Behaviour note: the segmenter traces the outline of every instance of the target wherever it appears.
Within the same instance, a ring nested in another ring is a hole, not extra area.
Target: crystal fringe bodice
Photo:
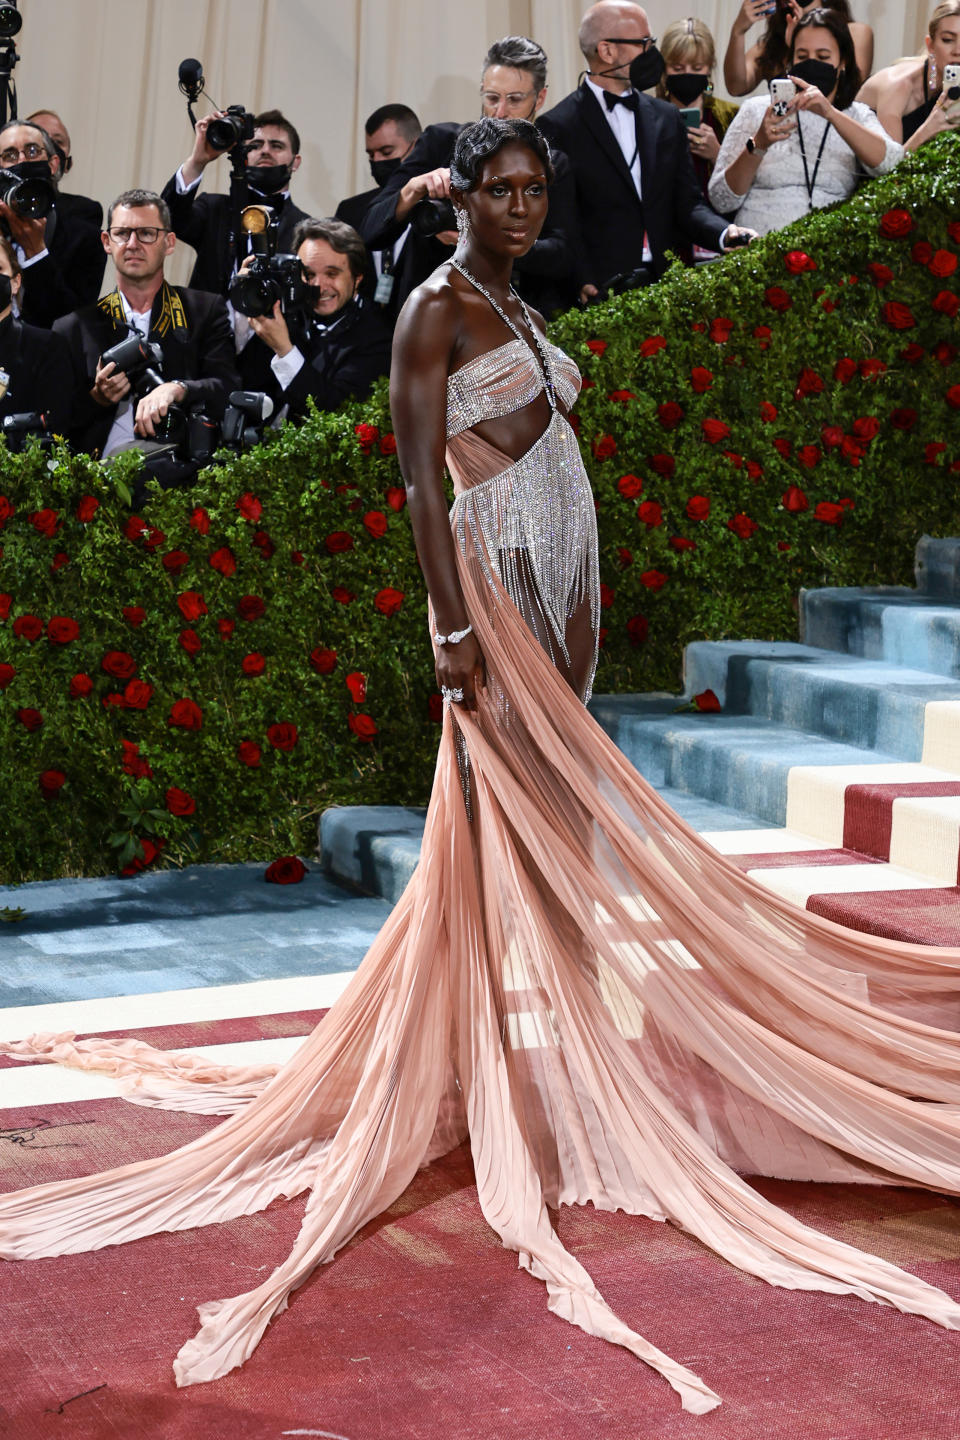
[[[544,389],[542,372],[531,349],[523,339],[516,338],[475,358],[449,376],[447,384],[447,435],[449,439],[487,419],[498,418],[515,411],[530,403]],[[557,399],[564,410],[569,410],[575,402],[580,388],[579,372],[573,361],[555,346],[544,340],[543,344],[554,375]]]

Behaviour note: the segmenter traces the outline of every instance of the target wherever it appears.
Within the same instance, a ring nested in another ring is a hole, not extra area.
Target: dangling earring
[[[712,78],[708,78],[708,81],[705,90],[705,94],[711,94],[714,92],[714,88]]]
[[[931,55],[929,58],[929,88],[931,92],[936,90],[938,77],[936,59]]]
[[[469,215],[463,207],[457,209],[456,216],[456,223],[458,234],[461,240],[466,239],[468,235],[470,226]]]

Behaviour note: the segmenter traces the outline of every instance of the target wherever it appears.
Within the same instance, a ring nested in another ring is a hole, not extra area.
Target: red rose
[[[941,442],[930,442],[925,445],[924,454],[925,464],[935,466],[939,463],[939,455],[943,453],[947,448],[945,443]]]
[[[178,642],[187,654],[194,656],[202,649],[202,643],[196,632],[191,628],[186,628],[179,633]]]
[[[139,743],[121,739],[121,745],[123,754],[122,763],[122,768],[125,773],[134,778],[151,778],[153,774],[152,769],[147,760],[139,755]]]
[[[208,511],[203,507],[198,506],[193,508],[189,523],[190,527],[202,535],[208,534],[210,527],[210,517]]]
[[[765,401],[760,404],[759,410],[760,416],[763,423],[771,423],[776,420],[779,412],[776,406],[769,401]]]
[[[337,602],[345,605],[353,602],[356,598],[355,594],[344,587],[339,585],[331,588],[331,597]]]
[[[330,554],[343,553],[353,548],[354,543],[353,539],[347,532],[337,531],[327,535],[325,542],[326,548]]]
[[[788,439],[784,437],[776,437],[773,442],[774,447],[783,458],[790,458],[792,451],[792,442]]]
[[[777,541],[777,550],[780,552],[790,552],[791,546],[789,542],[781,541]]]
[[[945,397],[948,404],[955,409],[960,409],[960,384],[956,384],[948,389]]]
[[[783,313],[792,308],[793,302],[787,291],[778,286],[771,286],[766,289],[764,296],[766,304],[771,308],[779,313]]]
[[[145,521],[138,515],[131,515],[122,527],[124,535],[131,541],[135,541],[139,538],[147,531],[148,527]]]
[[[16,674],[15,666],[7,663],[0,663],[0,690],[6,689],[12,682]]]
[[[767,325],[757,325],[753,331],[753,337],[757,340],[759,349],[765,350],[769,347],[772,337],[772,330]]]
[[[694,521],[704,521],[710,514],[711,502],[708,497],[701,495],[694,495],[688,501],[685,508],[685,512],[688,518]]]
[[[382,438],[379,446],[381,454],[385,456],[391,456],[395,454],[397,447],[395,435],[392,433],[386,433]]]
[[[33,732],[41,728],[44,722],[41,712],[33,708],[19,708],[16,712],[17,718],[29,732]]]
[[[168,571],[174,574],[178,574],[189,564],[190,558],[188,554],[184,551],[174,549],[162,557],[162,563],[164,568]]]
[[[792,485],[782,494],[782,506],[790,513],[801,513],[809,508],[809,501],[804,491],[799,487]]]
[[[713,689],[707,689],[693,697],[693,703],[700,712],[707,713],[719,712],[722,708],[719,700]]]
[[[15,513],[15,508],[10,501],[7,496],[0,494],[0,530],[2,530]]]
[[[615,599],[615,592],[613,588],[607,584],[603,583],[600,586],[600,598],[601,608],[608,609],[613,606]]]
[[[644,587],[654,591],[659,591],[667,582],[667,576],[658,570],[652,569],[644,572],[640,575],[640,582]]]
[[[884,321],[893,328],[900,331],[915,327],[915,319],[908,305],[899,302],[892,301],[884,304],[881,311]]]
[[[860,361],[859,366],[859,372],[862,379],[866,381],[870,381],[878,377],[886,372],[888,367],[885,362],[875,357],[870,357]]]
[[[691,374],[691,386],[695,393],[704,393],[712,386],[714,377],[710,371],[703,367],[697,366],[692,369]]]
[[[600,339],[593,339],[586,342],[586,345],[589,350],[598,356],[602,356],[608,346],[608,342]]]
[[[667,402],[659,405],[657,411],[659,422],[664,429],[671,430],[677,427],[684,418],[684,411],[678,402]]]
[[[237,757],[244,764],[251,768],[259,768],[261,761],[261,750],[259,745],[251,741],[243,741],[237,748]]]
[[[153,686],[137,678],[131,680],[124,686],[123,698],[125,707],[140,710],[146,710],[153,692]]]
[[[177,598],[177,604],[185,620],[192,623],[209,612],[203,596],[198,592],[188,591],[180,594]]]
[[[785,254],[784,261],[787,271],[792,275],[798,275],[805,272],[818,270],[817,264],[811,257],[801,250],[793,250]]]
[[[122,612],[125,620],[134,628],[139,627],[143,623],[146,618],[146,611],[143,607],[137,606],[124,606]]]
[[[186,816],[194,814],[196,809],[196,803],[193,797],[187,792],[173,785],[165,792],[165,800],[168,811],[175,816]]]
[[[734,321],[723,317],[717,317],[711,323],[709,330],[709,338],[716,343],[722,344],[727,342],[734,327]]]
[[[50,799],[57,795],[66,782],[66,775],[61,771],[54,769],[48,769],[41,773],[38,780],[39,786],[44,799]]]
[[[267,727],[266,735],[269,742],[274,748],[288,753],[294,749],[298,741],[298,728],[292,723],[281,722],[272,724]]]
[[[61,522],[56,512],[48,507],[32,513],[28,516],[29,523],[41,534],[49,538],[55,535],[60,526]]]
[[[378,732],[378,728],[370,715],[350,713],[348,717],[348,726],[360,741],[370,742]]]
[[[631,645],[636,647],[645,642],[648,636],[648,620],[641,614],[636,614],[627,621],[626,628]]]
[[[650,529],[658,527],[662,522],[662,509],[659,503],[652,501],[644,501],[637,508],[637,518]]]
[[[628,499],[633,499],[643,492],[643,482],[641,478],[632,474],[628,474],[621,477],[617,482],[617,489],[621,496]]]
[[[727,523],[727,528],[742,540],[749,539],[759,527],[755,521],[744,513],[737,513]]]
[[[386,491],[386,501],[389,507],[397,513],[405,506],[406,498],[405,488],[398,486],[391,486]]]
[[[297,550],[293,550],[291,553],[291,559],[292,563],[298,566],[302,566],[304,562],[304,558],[303,553]]]
[[[72,699],[82,698],[90,694],[93,689],[93,682],[90,676],[82,672],[75,675],[70,682],[69,689],[69,694]]]
[[[191,699],[184,698],[177,701],[172,705],[168,719],[168,726],[194,731],[198,730],[202,727],[203,721],[202,709]]]
[[[940,341],[933,349],[931,353],[936,360],[945,368],[949,366],[953,361],[957,354],[956,348],[952,345],[945,341]]]
[[[960,222],[956,221],[948,223],[948,235],[954,242],[960,244]]]
[[[886,238],[904,238],[914,227],[914,222],[909,212],[903,209],[892,209],[884,214],[881,219],[879,228],[881,234]]]
[[[817,503],[813,513],[813,518],[823,523],[834,525],[838,525],[842,520],[844,509],[843,505],[822,501]]]
[[[954,274],[957,268],[957,257],[950,251],[943,249],[937,249],[929,261],[929,269],[932,275],[938,278],[946,278]]]
[[[66,552],[60,551],[55,554],[51,563],[50,568],[51,572],[55,572],[69,563],[69,556]]]
[[[76,508],[76,519],[82,523],[89,523],[93,518],[100,505],[100,501],[94,496],[88,495],[81,498]]]
[[[101,661],[101,668],[108,674],[115,678],[122,680],[130,679],[136,672],[136,663],[133,657],[126,652],[111,650],[104,655]]]
[[[209,566],[225,577],[231,577],[235,572],[237,567],[235,558],[228,546],[217,548],[209,557]]]
[[[39,639],[43,632],[43,622],[37,617],[31,614],[27,614],[17,618],[13,624],[12,630],[15,637],[24,639],[31,643]]]
[[[756,482],[761,479],[764,473],[763,468],[758,462],[751,460],[746,460],[746,472],[751,481]]]
[[[119,873],[124,877],[129,877],[146,868],[158,857],[166,842],[163,838],[154,841],[147,837],[140,837],[139,844],[142,853],[138,855],[126,866]]]
[[[724,422],[714,418],[708,418],[701,422],[701,428],[707,443],[716,444],[725,439],[731,434],[730,427]]]
[[[230,639],[234,632],[236,622],[231,619],[221,618],[217,622],[217,627],[220,638],[223,641]]]
[[[251,622],[263,616],[266,608],[263,600],[259,596],[251,595],[243,595],[237,603],[237,612],[244,621]]]
[[[626,568],[633,564],[633,557],[631,552],[625,547],[617,547],[617,556],[618,562],[621,568]]]
[[[657,352],[666,348],[667,344],[666,338],[661,335],[655,335],[644,340],[639,347],[640,355],[644,358],[649,358],[656,354]]]
[[[927,241],[921,240],[914,243],[911,250],[912,257],[915,262],[924,266],[928,265],[933,256],[933,246]]]
[[[821,457],[821,452],[818,446],[810,444],[799,448],[796,453],[796,460],[803,468],[810,469],[815,468]]]
[[[894,274],[890,267],[878,262],[868,262],[866,268],[869,275],[878,289],[883,288],[893,280]]]
[[[919,363],[924,357],[925,352],[922,346],[916,342],[912,342],[900,352],[902,358],[906,363],[913,364]]]
[[[428,717],[432,723],[442,723],[443,717],[443,701],[439,692],[434,692],[428,698]]]
[[[258,652],[252,652],[243,657],[241,664],[242,671],[245,675],[253,677],[263,674],[266,664],[264,656]]]
[[[312,668],[319,674],[330,674],[337,664],[337,653],[333,650],[317,647],[309,654],[309,662]]]
[[[658,474],[665,478],[672,478],[675,472],[676,464],[674,457],[669,454],[660,453],[649,457],[648,462],[651,468]]]
[[[382,538],[386,533],[388,526],[387,518],[382,511],[369,511],[364,515],[362,524],[373,538]]]
[[[605,460],[612,457],[617,452],[617,447],[616,443],[611,435],[606,434],[597,438],[592,444],[592,450],[595,457],[599,460]]]
[[[354,427],[361,449],[368,453],[373,444],[379,439],[379,431],[377,427],[366,423],[360,423]]]
[[[275,552],[275,545],[270,536],[265,531],[259,530],[254,533],[252,540],[252,545],[259,550],[262,558],[269,560]]]
[[[910,407],[901,407],[893,410],[890,415],[890,422],[893,428],[903,431],[909,431],[917,421],[917,412]]]
[[[691,330],[695,333],[701,333],[705,332],[707,328],[704,322],[697,321],[691,325]]]
[[[669,545],[676,553],[681,554],[695,551],[697,548],[697,543],[683,537],[675,536],[670,538]]]
[[[936,312],[944,315],[951,319],[955,318],[960,310],[960,296],[948,290],[941,290],[932,301],[932,307]]]
[[[881,428],[879,420],[873,416],[865,416],[856,418],[851,428],[855,438],[862,442],[869,443],[877,434]]]
[[[726,459],[738,470],[742,468],[744,463],[743,456],[736,452],[730,451],[724,451],[723,453]]]
[[[261,501],[251,493],[247,492],[236,501],[236,508],[243,517],[252,522],[259,521],[263,508]]]
[[[865,452],[865,445],[851,435],[846,435],[843,440],[840,447],[842,455],[847,459],[854,468],[858,467]]]
[[[824,426],[821,431],[821,435],[823,443],[826,448],[836,448],[841,445],[845,434],[840,426]]]
[[[282,884],[300,883],[308,872],[302,861],[297,856],[288,856],[277,859],[268,866],[264,873],[264,879],[271,883]]]
[[[164,532],[155,527],[148,527],[143,539],[144,547],[146,550],[152,553],[166,540],[166,536]]]
[[[380,590],[374,599],[374,606],[383,615],[389,617],[395,614],[401,608],[405,594],[389,586]]]
[[[361,672],[350,672],[345,678],[345,683],[355,704],[363,704],[366,698],[366,678]]]
[[[8,619],[13,597],[7,593],[2,593],[0,596],[0,621],[5,621]]]
[[[808,367],[804,367],[801,372],[794,393],[794,398],[798,400],[813,394],[820,394],[824,389],[824,381],[815,371]]]
[[[47,639],[52,644],[66,644],[76,640],[79,634],[79,626],[76,620],[70,617],[60,616],[52,616],[47,624]]]
[[[609,393],[609,400],[616,403],[626,403],[637,398],[633,392],[627,390],[616,390]]]

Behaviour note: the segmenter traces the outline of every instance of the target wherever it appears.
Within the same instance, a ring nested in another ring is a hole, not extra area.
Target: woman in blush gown
[[[213,1379],[243,1361],[307,1275],[399,1196],[422,1165],[469,1138],[481,1211],[526,1270],[545,1283],[550,1309],[590,1333],[624,1346],[669,1380],[688,1410],[702,1414],[720,1402],[707,1384],[618,1319],[559,1237],[549,1209],[574,1202],[671,1221],[742,1269],[780,1286],[851,1294],[960,1327],[960,1304],[905,1271],[808,1228],[763,1199],[740,1175],[909,1184],[960,1192],[960,1044],[951,1029],[960,978],[960,952],[899,945],[844,930],[772,895],[716,853],[673,814],[596,726],[583,705],[593,681],[599,619],[595,508],[567,413],[578,392],[579,374],[509,287],[512,259],[533,243],[546,212],[551,160],[537,129],[523,121],[483,120],[459,136],[452,177],[462,236],[454,257],[412,295],[397,326],[391,395],[399,452],[430,599],[438,678],[447,699],[420,867],[346,991],[293,1058],[279,1070],[224,1071],[135,1044],[40,1036],[5,1050],[129,1074],[131,1099],[229,1116],[220,1126],[168,1156],[0,1197],[0,1253],[11,1260],[78,1251],[255,1212],[279,1195],[311,1194],[290,1256],[254,1291],[200,1307],[201,1327],[175,1361],[180,1385]],[[445,460],[457,495],[448,516],[441,478]]]

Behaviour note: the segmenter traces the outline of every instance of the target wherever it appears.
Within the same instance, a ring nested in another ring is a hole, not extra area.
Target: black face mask
[[[377,160],[371,159],[369,163],[371,175],[377,186],[382,188],[394,173],[399,169],[403,162],[403,158],[390,158]]]
[[[248,166],[246,170],[246,177],[248,185],[263,195],[269,196],[274,195],[286,188],[289,183],[292,172],[292,166]]]
[[[653,88],[659,81],[664,73],[665,63],[659,50],[653,45],[638,54],[631,63],[629,69],[630,84],[636,91],[643,91]]]
[[[52,184],[52,177],[49,162],[45,160],[36,160],[32,161],[22,161],[5,168],[10,172],[14,174],[21,180],[33,180],[40,179]]]
[[[0,273],[0,313],[11,305],[12,297],[12,285],[11,278],[4,273]]]
[[[817,87],[825,96],[829,96],[837,85],[839,76],[838,68],[826,62],[812,58],[808,58],[790,67],[789,73],[810,85]]]
[[[681,73],[667,76],[665,82],[667,90],[680,101],[682,105],[689,106],[702,94],[706,91],[710,83],[709,75],[690,73]]]

